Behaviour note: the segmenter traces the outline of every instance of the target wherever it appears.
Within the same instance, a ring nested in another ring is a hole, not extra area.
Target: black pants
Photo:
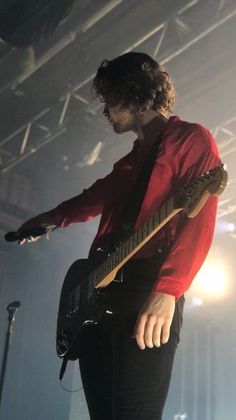
[[[172,366],[181,328],[184,296],[177,302],[173,319],[169,341],[159,348],[140,350],[132,335],[139,311],[151,289],[146,278],[156,277],[156,267],[149,263],[148,266],[141,260],[129,263],[124,271],[124,280],[122,284],[114,283],[107,287],[107,307],[114,313],[105,315],[99,325],[85,329],[83,340],[83,350],[79,360],[82,380],[91,420],[161,420],[164,406],[170,382]]]

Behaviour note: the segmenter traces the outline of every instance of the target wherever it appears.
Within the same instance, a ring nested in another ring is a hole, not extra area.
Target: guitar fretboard
[[[145,222],[133,233],[124,240],[120,242],[116,248],[106,259],[103,263],[98,266],[95,270],[91,272],[89,278],[93,281],[94,287],[98,287],[99,283],[112,272],[116,269],[121,267],[142,247],[143,247],[148,240],[161,229],[163,225],[167,223],[175,214],[182,209],[174,209],[174,198],[172,197],[168,200],[167,200],[161,208]]]

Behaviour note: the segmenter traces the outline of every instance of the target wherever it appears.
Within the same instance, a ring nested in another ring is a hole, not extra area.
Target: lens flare
[[[212,260],[207,260],[204,264],[194,280],[194,290],[199,296],[206,297],[224,297],[227,293],[229,289],[229,278],[227,269],[225,265],[222,261]]]

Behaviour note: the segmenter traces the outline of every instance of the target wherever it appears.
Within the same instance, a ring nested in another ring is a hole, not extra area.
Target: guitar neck
[[[136,253],[165,225],[170,219],[182,209],[180,208],[174,208],[174,197],[172,197],[166,201],[162,207],[133,233],[123,241],[119,243],[115,250],[108,256],[106,260],[93,271],[90,275],[95,287],[105,287],[113,280],[112,273],[116,272]]]

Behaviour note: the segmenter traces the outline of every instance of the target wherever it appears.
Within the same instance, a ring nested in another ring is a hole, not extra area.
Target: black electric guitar
[[[57,326],[57,353],[59,357],[65,357],[72,360],[78,358],[78,343],[82,329],[88,325],[97,324],[100,318],[104,312],[105,308],[98,304],[96,299],[98,291],[110,284],[114,279],[117,273],[126,262],[153,237],[167,222],[179,212],[184,210],[188,217],[192,218],[196,216],[210,195],[220,195],[223,191],[227,182],[227,172],[221,167],[216,167],[203,174],[195,179],[166,201],[159,210],[133,233],[109,252],[100,253],[101,257],[100,262],[94,267],[90,261],[85,259],[76,261],[69,269],[64,282],[61,293]]]

